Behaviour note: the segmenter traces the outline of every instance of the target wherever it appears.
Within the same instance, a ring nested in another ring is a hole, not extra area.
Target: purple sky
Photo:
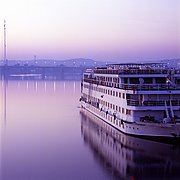
[[[123,62],[123,61],[156,60],[167,58],[180,58],[180,0],[90,0],[30,0],[7,0],[2,2],[0,8],[1,26],[0,30],[1,52],[1,60],[3,57],[3,22],[5,18],[7,22],[7,59],[33,59],[35,54],[39,59],[46,58],[61,60],[65,59],[82,57],[85,58],[91,58],[97,60],[108,60]]]

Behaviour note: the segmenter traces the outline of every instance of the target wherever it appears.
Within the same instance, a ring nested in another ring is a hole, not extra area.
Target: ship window
[[[126,94],[126,99],[130,99],[130,94]]]
[[[126,109],[126,113],[127,115],[131,115],[131,110]]]
[[[139,78],[130,78],[130,84],[139,84]]]
[[[121,93],[119,91],[119,97],[121,97]]]
[[[123,99],[125,99],[125,94],[123,92]]]
[[[113,108],[115,111],[115,105],[113,103]]]
[[[118,97],[118,92],[116,92],[116,97]]]
[[[152,82],[152,78],[143,78],[144,82],[144,84],[152,84],[153,80]]]
[[[162,84],[166,83],[166,78],[164,77],[160,77],[156,78],[156,83],[158,84]]]
[[[122,113],[124,113],[124,108],[122,108]]]
[[[118,106],[116,106],[116,111],[118,111]]]
[[[128,82],[128,78],[124,78],[124,83],[127,84]]]
[[[121,112],[121,107],[119,107],[119,112]]]
[[[177,77],[176,82],[179,86],[180,82],[180,79],[178,78]]]
[[[115,91],[113,91],[113,96],[115,96]]]

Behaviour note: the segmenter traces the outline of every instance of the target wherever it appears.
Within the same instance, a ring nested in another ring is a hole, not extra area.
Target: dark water
[[[1,132],[0,163],[0,179],[5,180],[64,180],[72,179],[83,180],[88,179],[92,180],[107,179],[179,179],[180,175],[180,150],[178,145],[169,145],[135,138],[127,136],[115,130],[87,112],[79,108],[80,86],[80,81],[37,81],[29,80],[27,81],[17,80],[11,81],[0,81],[0,102]]]

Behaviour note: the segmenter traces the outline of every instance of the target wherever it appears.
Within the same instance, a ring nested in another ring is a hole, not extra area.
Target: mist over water
[[[80,96],[80,81],[58,81],[50,80],[46,81],[36,80],[0,80],[0,132],[0,179],[5,180],[31,180],[82,179],[127,179],[172,177],[175,178],[180,177],[179,168],[180,168],[179,149],[179,145],[169,145],[140,139],[127,136],[117,131],[113,128],[99,120],[98,118],[81,109],[79,100]]]

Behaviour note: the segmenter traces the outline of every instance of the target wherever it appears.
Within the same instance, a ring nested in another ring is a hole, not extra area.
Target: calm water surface
[[[170,177],[176,179],[180,176],[180,154],[178,145],[169,145],[135,138],[127,136],[115,130],[87,112],[79,108],[80,86],[80,81],[37,81],[14,80],[12,81],[0,81],[0,112],[1,122],[0,173],[0,179],[5,180],[49,180],[72,179],[83,180],[88,179],[92,180],[107,179],[150,179],[154,178],[158,179]]]

